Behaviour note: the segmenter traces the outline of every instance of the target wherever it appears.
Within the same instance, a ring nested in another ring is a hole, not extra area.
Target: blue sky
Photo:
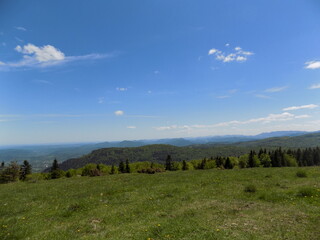
[[[263,132],[285,130],[320,131],[320,1],[278,0],[259,1],[255,0],[234,1],[228,0],[215,1],[207,0],[145,0],[131,1],[127,0],[91,1],[75,0],[71,1],[39,1],[0,1],[0,145],[46,143],[105,141],[131,139],[145,139],[237,134],[251,135]]]

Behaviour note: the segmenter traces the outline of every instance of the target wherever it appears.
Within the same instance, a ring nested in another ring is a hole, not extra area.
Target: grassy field
[[[168,172],[154,175],[134,174],[111,175],[102,177],[79,177],[30,183],[24,182],[0,185],[0,239],[46,239],[50,240],[79,239],[110,239],[114,240],[133,239],[141,240],[154,239],[197,239],[201,240],[212,239],[304,239],[320,239],[320,168],[316,167],[300,168],[307,173],[307,178],[300,178],[295,175],[299,168],[262,168],[234,170],[207,170]],[[256,192],[244,192],[245,187],[252,184],[256,187]]]

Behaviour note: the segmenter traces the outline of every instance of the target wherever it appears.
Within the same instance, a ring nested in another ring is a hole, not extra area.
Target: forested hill
[[[65,170],[72,168],[79,168],[89,163],[101,163],[109,165],[113,164],[117,164],[121,161],[128,159],[130,162],[145,161],[150,161],[160,163],[164,163],[167,155],[171,155],[172,159],[175,161],[198,159],[210,156],[220,156],[239,155],[247,153],[248,149],[244,147],[230,146],[208,147],[204,148],[197,146],[178,147],[170,145],[164,145],[159,144],[155,145],[149,145],[140,147],[132,148],[107,148],[96,150],[89,154],[79,158],[75,158],[67,160],[60,164],[60,169]]]
[[[78,158],[73,158],[65,161],[60,165],[61,169],[66,170],[73,168],[79,168],[89,163],[101,163],[110,165],[113,164],[117,164],[122,160],[129,159],[130,162],[143,161],[149,161],[163,163],[168,155],[171,155],[172,159],[175,161],[198,159],[206,157],[225,156],[238,156],[247,153],[251,150],[257,150],[261,148],[273,149],[279,147],[295,149],[296,148],[304,148],[320,146],[320,132],[316,133],[306,134],[301,136],[269,138],[268,139],[230,144],[202,144],[182,147],[178,147],[170,145],[163,145],[159,144],[128,148],[104,148],[96,150],[88,154]]]

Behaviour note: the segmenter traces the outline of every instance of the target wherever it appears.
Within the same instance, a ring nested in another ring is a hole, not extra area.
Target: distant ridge
[[[250,150],[257,150],[261,148],[273,149],[278,147],[295,149],[293,148],[304,148],[320,146],[320,132],[295,136],[276,137],[259,140],[235,143],[228,144],[214,143],[193,145],[180,147],[169,145],[156,144],[133,148],[105,148],[96,150],[91,153],[81,157],[70,159],[61,163],[61,167],[63,170],[67,170],[71,168],[78,168],[90,163],[118,164],[122,160],[128,159],[133,162],[138,161],[150,161],[162,163],[165,161],[167,155],[170,154],[173,160],[178,161],[196,159],[207,157],[224,156],[238,156],[246,153]]]

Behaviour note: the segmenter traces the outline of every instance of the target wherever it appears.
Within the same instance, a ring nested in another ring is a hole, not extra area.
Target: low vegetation
[[[110,239],[114,240],[131,239],[135,240],[188,239],[235,239],[239,240],[256,239],[319,239],[320,233],[319,225],[320,211],[320,167],[284,167],[282,168],[252,168],[227,170],[215,169],[196,171],[169,171],[158,174],[114,174],[98,177],[83,177],[63,178],[55,180],[32,182],[18,182],[0,185],[1,204],[0,211],[0,239],[46,239],[55,240],[78,239]],[[300,169],[308,174],[308,178],[297,178],[296,173]],[[243,190],[252,183],[258,191],[248,193]]]

